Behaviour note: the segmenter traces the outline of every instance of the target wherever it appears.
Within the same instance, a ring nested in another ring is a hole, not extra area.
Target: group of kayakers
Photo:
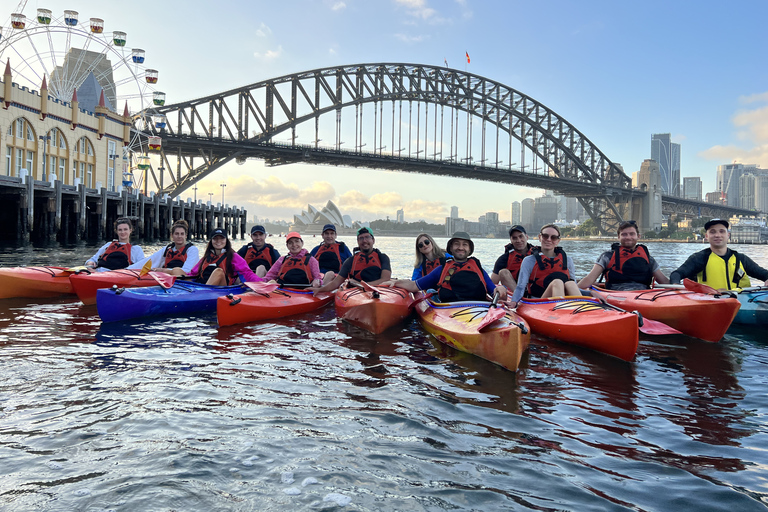
[[[721,290],[748,287],[750,277],[762,280],[768,287],[768,271],[746,256],[728,248],[729,222],[722,219],[713,219],[704,224],[709,247],[694,254],[667,278],[645,245],[637,243],[640,235],[636,221],[622,221],[617,230],[618,241],[599,257],[589,274],[577,283],[574,262],[560,246],[561,232],[555,224],[546,224],[538,231],[539,246],[531,245],[524,226],[516,225],[509,229],[510,242],[495,263],[493,273],[489,276],[478,259],[473,257],[474,243],[466,232],[455,232],[443,251],[429,234],[421,234],[416,237],[414,270],[410,280],[392,280],[390,259],[374,247],[375,238],[371,229],[364,227],[357,231],[357,247],[352,251],[342,242],[338,242],[334,224],[325,225],[322,232],[323,242],[308,252],[299,233],[291,232],[285,237],[288,253],[282,256],[266,239],[266,229],[258,224],[251,229],[251,241],[235,253],[225,229],[214,228],[201,258],[195,245],[187,242],[188,224],[183,220],[175,221],[171,228],[171,243],[146,258],[141,248],[130,244],[132,225],[129,219],[121,218],[115,222],[116,240],[103,245],[85,266],[105,270],[151,266],[151,270],[192,277],[199,282],[211,285],[230,285],[239,282],[270,281],[278,284],[310,287],[317,293],[335,290],[346,280],[363,281],[373,286],[380,285],[399,287],[413,292],[434,290],[441,302],[480,300],[496,295],[514,308],[522,297],[550,297],[580,294],[604,278],[604,287],[613,290],[648,289],[655,282],[661,284],[676,284],[686,277]]]

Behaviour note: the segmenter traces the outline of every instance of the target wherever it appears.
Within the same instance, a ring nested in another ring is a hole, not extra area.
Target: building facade
[[[656,161],[659,165],[659,169],[661,178],[660,185],[662,190],[662,194],[664,194],[680,197],[682,192],[680,186],[680,170],[681,166],[680,153],[680,144],[671,142],[671,134],[667,133],[665,134],[652,134],[651,143],[651,159]]]
[[[521,224],[521,203],[516,201],[511,204],[511,225],[516,225]]]
[[[683,180],[683,196],[685,199],[701,201],[702,199],[702,183],[700,177],[684,177]]]

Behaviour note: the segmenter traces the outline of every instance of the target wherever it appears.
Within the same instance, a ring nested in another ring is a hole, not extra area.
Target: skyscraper
[[[683,197],[686,199],[701,201],[702,199],[702,185],[700,177],[684,177],[683,180]]]
[[[521,203],[516,201],[511,204],[511,224],[514,225],[521,224]]]
[[[533,229],[533,225],[534,209],[535,202],[532,198],[527,198],[522,201],[521,206],[521,220],[520,224],[524,226],[528,230]]]
[[[725,194],[727,202],[727,206],[741,207],[742,199],[741,187],[740,186],[742,176],[746,174],[761,174],[760,169],[754,164],[750,164],[732,163],[718,166],[717,173],[717,178],[716,191]]]
[[[452,205],[451,210],[450,218],[454,219],[458,219],[459,217],[458,212],[458,208],[457,206],[453,206]]]
[[[404,209],[400,208],[402,209],[398,209],[396,213],[396,222],[399,224],[403,224],[404,222]]]
[[[671,134],[667,133],[665,134],[653,134],[651,141],[651,159],[658,163],[661,176],[661,183],[662,193],[665,194],[679,197],[681,195],[680,180],[680,144],[671,142]]]

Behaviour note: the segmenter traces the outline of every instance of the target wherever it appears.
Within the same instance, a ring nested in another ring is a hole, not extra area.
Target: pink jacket
[[[282,264],[286,257],[294,257],[289,254],[281,256],[270,268],[264,278],[265,281],[276,280],[280,272]],[[320,271],[318,261],[314,258],[310,258],[308,264],[313,280],[317,280],[322,281],[322,275]],[[309,253],[306,249],[302,248],[302,249],[295,258],[305,258]]]
[[[232,261],[233,267],[242,282],[259,282],[264,280],[254,273],[243,258],[235,252]],[[201,266],[205,258],[203,257],[191,270],[188,275],[193,276],[199,275]]]

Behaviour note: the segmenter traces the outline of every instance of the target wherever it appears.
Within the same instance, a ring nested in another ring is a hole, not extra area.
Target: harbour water
[[[0,299],[0,509],[4,511],[57,510],[177,510],[181,511],[242,510],[576,510],[710,510],[739,511],[764,510],[768,504],[768,356],[764,329],[733,329],[717,345],[681,336],[642,337],[636,361],[628,363],[535,336],[519,372],[511,373],[483,360],[448,349],[426,335],[415,320],[375,337],[337,322],[332,305],[320,312],[262,324],[217,329],[215,316],[172,318],[126,324],[101,324],[95,308],[69,299]],[[2,249],[0,266],[83,263],[97,248],[84,246],[68,249]],[[395,276],[409,277],[414,253],[413,238],[377,238],[377,247],[391,256]],[[651,244],[649,248],[667,274],[703,244]],[[583,277],[607,243],[563,241]],[[504,240],[476,240],[476,254],[490,271]],[[734,246],[767,267],[768,246]],[[320,242],[319,237],[305,240],[308,247]]]

